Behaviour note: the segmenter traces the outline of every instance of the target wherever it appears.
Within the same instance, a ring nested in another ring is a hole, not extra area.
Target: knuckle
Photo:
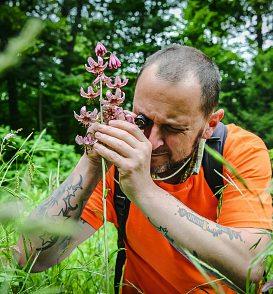
[[[138,127],[136,125],[132,124],[131,124],[129,125],[128,126],[129,130],[132,132],[134,132],[138,130]]]
[[[137,165],[133,162],[128,162],[127,165],[127,171],[131,171],[135,170],[136,166]]]

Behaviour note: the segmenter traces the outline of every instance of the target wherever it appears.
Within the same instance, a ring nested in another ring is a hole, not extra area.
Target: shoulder
[[[236,156],[236,153],[242,153],[247,152],[247,153],[251,152],[255,152],[255,150],[262,150],[266,153],[268,154],[268,151],[266,146],[262,139],[253,133],[246,130],[234,124],[230,124],[228,125],[227,126],[227,136],[224,148],[224,157],[229,157]]]
[[[261,138],[254,134],[234,124],[229,124],[231,125],[227,125],[227,136],[226,141],[224,147],[223,154],[224,158],[236,168],[240,168],[241,172],[245,171],[249,171],[259,170],[260,173],[263,173],[269,177],[271,176],[271,166],[270,162],[269,153],[265,144]]]

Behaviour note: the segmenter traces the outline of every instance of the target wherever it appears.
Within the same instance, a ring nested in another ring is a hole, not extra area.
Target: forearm
[[[50,226],[56,225],[60,227],[66,224],[68,219],[74,221],[78,221],[82,212],[83,207],[100,179],[101,175],[101,169],[100,165],[92,165],[84,155],[78,163],[69,177],[53,192],[52,196],[47,199],[33,211],[29,220],[38,221],[42,220]],[[66,248],[68,246],[71,236],[58,236],[45,231],[40,232],[26,236],[21,236],[19,243],[19,249],[21,253],[19,264],[24,265],[27,259],[33,260],[38,253],[39,255],[38,260],[44,260],[49,263],[56,263],[56,258],[59,257]]]
[[[228,228],[213,222],[199,215],[191,210],[165,191],[156,186],[155,188],[146,192],[136,199],[135,202],[142,210],[156,228],[176,247],[182,251],[186,249],[203,261],[216,269],[237,285],[243,287],[245,283],[248,268],[250,264],[250,260],[255,256],[254,251],[249,249],[258,241],[259,236],[253,234],[251,238],[244,230]]]

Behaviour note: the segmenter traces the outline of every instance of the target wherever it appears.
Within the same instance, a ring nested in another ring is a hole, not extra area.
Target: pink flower
[[[93,58],[91,57],[88,58],[88,62],[89,66],[85,64],[85,67],[88,72],[98,75],[101,75],[107,66],[107,61],[104,65],[103,63],[103,59],[99,56],[98,57],[98,62],[95,62]]]
[[[103,84],[105,85],[109,80],[111,78],[107,77],[103,72],[102,74],[98,75],[94,81],[93,80],[93,85],[95,85],[99,83],[100,79],[101,79]]]
[[[113,93],[112,95],[111,91],[107,91],[106,96],[107,100],[103,100],[102,103],[104,105],[114,105],[118,106],[123,103],[123,102],[125,98],[125,93],[123,92],[118,88],[117,88],[114,95]]]
[[[100,42],[98,42],[95,48],[95,52],[97,56],[104,56],[107,52],[107,50],[104,45]]]
[[[97,121],[98,117],[98,110],[95,108],[93,112],[87,111],[85,106],[83,106],[80,111],[80,115],[79,115],[74,112],[74,117],[86,127],[87,127],[92,123]]]
[[[120,88],[124,86],[128,83],[128,79],[125,78],[122,83],[120,76],[116,76],[115,79],[114,83],[112,83],[110,77],[109,79],[106,83],[107,87],[111,89]]]
[[[77,135],[75,139],[76,143],[79,145],[85,145],[90,146],[94,145],[97,141],[97,139],[95,139],[89,132],[85,137]]]
[[[117,107],[119,106],[106,104],[102,106],[103,114],[103,119],[106,124],[111,120],[118,119],[124,120],[125,118],[122,107]]]
[[[89,99],[93,99],[99,96],[100,94],[100,90],[96,92],[94,92],[93,88],[90,86],[89,85],[87,92],[88,93],[84,92],[84,91],[82,87],[81,87],[80,91],[80,95],[85,98]]]
[[[112,69],[116,69],[120,67],[121,65],[121,63],[119,59],[112,53],[110,56],[109,61],[109,68]]]
[[[116,105],[112,105],[106,104],[107,105],[103,105],[103,119],[106,124],[108,124],[110,120],[120,120],[127,121],[134,124],[134,118],[130,112],[126,110],[123,110],[123,108]]]

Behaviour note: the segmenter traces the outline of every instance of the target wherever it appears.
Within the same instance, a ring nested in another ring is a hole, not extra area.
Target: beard
[[[163,163],[156,166],[152,166],[152,161],[151,163],[151,167],[150,171],[152,175],[156,175],[160,177],[166,177],[170,175],[180,168],[193,154],[198,147],[199,145],[200,140],[202,137],[203,131],[203,127],[198,133],[196,137],[192,146],[190,154],[182,159],[177,161],[174,161],[170,158],[172,157],[169,151]],[[165,153],[161,151],[160,152],[156,151],[156,152],[152,154],[156,154]]]

